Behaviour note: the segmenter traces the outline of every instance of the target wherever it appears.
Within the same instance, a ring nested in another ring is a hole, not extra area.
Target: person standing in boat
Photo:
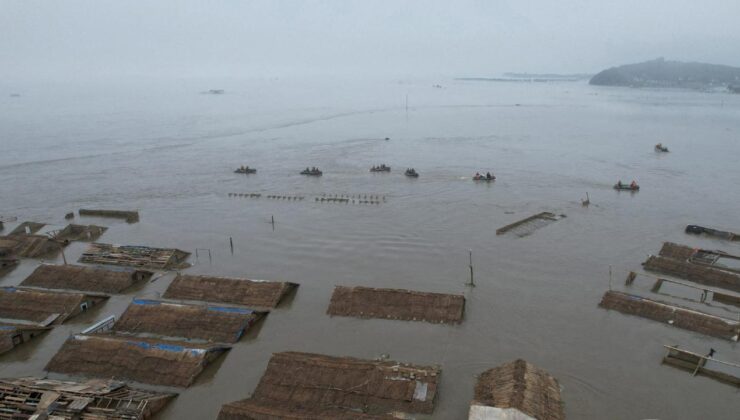
[[[630,185],[631,188],[634,189],[637,187],[637,184],[635,180],[633,180]]]
[[[490,172],[487,172],[486,177],[487,180],[491,180],[493,178]]]

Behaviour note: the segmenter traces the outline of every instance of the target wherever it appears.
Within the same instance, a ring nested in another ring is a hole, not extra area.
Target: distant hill
[[[596,74],[590,81],[590,85],[638,87],[663,87],[703,89],[722,87],[740,86],[740,68],[731,66],[689,62],[667,61],[662,58],[637,64],[625,65],[608,69]]]

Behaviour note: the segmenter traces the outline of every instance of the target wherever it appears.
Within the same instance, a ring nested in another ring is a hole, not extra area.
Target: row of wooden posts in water
[[[328,194],[324,193],[319,197],[315,197],[313,201],[323,203],[365,204],[378,205],[387,201],[386,196],[384,195],[372,194]],[[269,199],[293,201],[301,201],[305,199],[305,196],[287,195],[265,195],[265,198]],[[228,197],[245,198],[260,198],[264,195],[260,193],[228,193]]]

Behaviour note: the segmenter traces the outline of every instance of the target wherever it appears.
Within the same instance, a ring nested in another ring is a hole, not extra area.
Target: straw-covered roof
[[[90,420],[145,420],[150,418],[167,404],[176,394],[166,393],[132,388],[121,382],[97,379],[84,382],[73,382],[34,378],[19,378],[15,379],[0,379],[0,413],[6,416],[1,418],[26,419],[38,414],[38,419],[71,420],[85,419]]]
[[[740,334],[740,322],[724,318],[682,307],[648,299],[638,296],[616,291],[609,291],[604,294],[599,305],[604,308],[616,310],[620,312],[668,323],[674,326],[708,335],[737,341]]]
[[[423,321],[435,323],[460,323],[463,318],[465,302],[464,296],[447,294],[422,292],[396,289],[380,289],[364,287],[354,287],[336,286],[327,313],[331,315],[348,316],[363,318],[378,318]]]
[[[79,334],[69,338],[46,366],[46,370],[65,374],[109,378],[119,378],[157,385],[184,387],[191,385],[207,364],[229,349],[229,346],[198,345],[198,344],[100,334],[90,335]]]
[[[54,234],[54,238],[58,240],[71,241],[95,241],[109,228],[95,225],[86,225],[70,224]]]
[[[301,405],[289,405],[250,398],[244,400],[236,401],[223,405],[219,414],[217,420],[274,420],[278,419],[285,420],[390,420],[398,418],[388,415],[378,415],[366,414],[359,410],[353,410],[331,407],[307,408]]]
[[[29,321],[46,325],[50,323],[60,324],[70,317],[79,313],[106,299],[106,296],[67,292],[8,287],[0,288],[0,318]]]
[[[135,299],[113,327],[113,331],[135,334],[149,334],[161,336],[204,340],[214,342],[233,343],[239,340],[245,331],[264,314],[244,308],[239,308],[218,306],[170,303],[156,300]]]
[[[12,231],[11,231],[10,235],[30,235],[34,234],[44,227],[47,224],[35,222],[27,221],[20,224]]]
[[[116,265],[140,268],[165,269],[171,269],[179,266],[186,260],[190,253],[181,250],[170,248],[157,248],[144,246],[122,245],[118,245],[99,243],[92,243],[79,259],[79,262],[93,264]]]
[[[199,276],[178,274],[162,297],[170,299],[191,300],[242,305],[255,308],[275,308],[285,296],[298,286],[294,283],[207,276]]]
[[[473,405],[480,405],[505,409],[514,409],[538,420],[561,420],[565,418],[558,381],[545,371],[523,360],[519,359],[488,370],[480,375],[476,384]]]
[[[52,289],[62,289],[86,291],[115,294],[122,292],[138,283],[146,281],[154,273],[147,271],[122,268],[111,268],[74,265],[56,265],[42,264],[28,277],[20,284],[24,286],[38,287]]]
[[[8,236],[0,236],[0,252],[7,255],[15,255],[19,257],[30,258],[38,258],[49,257],[58,254],[64,245],[43,235],[10,235]]]
[[[336,409],[345,411],[348,415],[334,418],[354,418],[348,414],[359,411],[375,415],[381,415],[397,411],[401,412],[430,414],[433,410],[441,370],[435,366],[414,366],[391,361],[376,361],[294,352],[274,353],[267,368],[250,400],[230,404],[222,419],[251,417],[227,417],[227,413],[247,412],[255,410],[280,407],[295,419],[305,415],[309,418],[322,410]]]

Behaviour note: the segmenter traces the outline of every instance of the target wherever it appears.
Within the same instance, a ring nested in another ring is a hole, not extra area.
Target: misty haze
[[[0,419],[470,419],[736,419],[740,408],[740,218],[740,142],[740,2],[726,0],[586,1],[218,1],[0,0]]]

